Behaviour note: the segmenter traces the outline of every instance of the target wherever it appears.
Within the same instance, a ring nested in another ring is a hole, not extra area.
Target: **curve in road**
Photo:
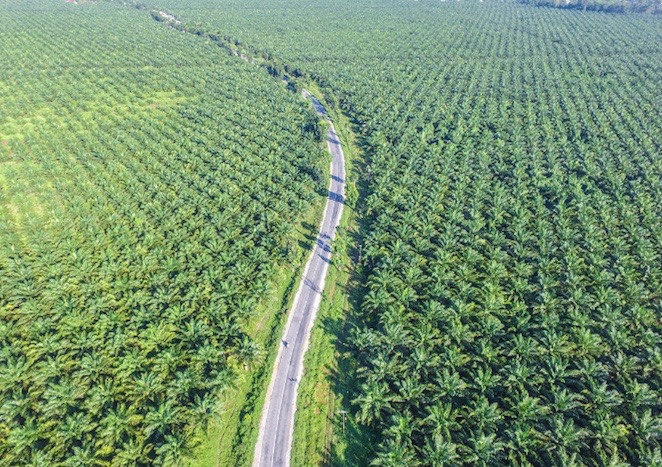
[[[289,466],[298,388],[303,372],[303,359],[308,346],[311,331],[321,300],[328,268],[331,258],[331,244],[341,217],[344,204],[345,174],[344,155],[334,127],[331,123],[327,138],[328,149],[332,156],[330,185],[324,214],[314,248],[307,263],[296,295],[293,303],[279,348],[268,392],[263,408],[258,440],[255,451],[253,467]],[[310,99],[319,115],[327,119],[325,108],[309,92],[303,91],[304,97]]]

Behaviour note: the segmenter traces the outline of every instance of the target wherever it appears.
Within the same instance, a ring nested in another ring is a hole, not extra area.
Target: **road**
[[[331,244],[341,217],[344,204],[345,174],[344,155],[333,125],[331,125],[327,138],[328,149],[332,156],[331,167],[331,177],[326,207],[314,248],[307,263],[280,342],[271,381],[263,409],[258,440],[254,456],[253,467],[289,466],[298,388],[303,372],[303,359],[308,346],[311,331],[321,300],[327,272],[331,257]],[[327,119],[325,108],[311,95],[305,90],[302,95],[311,100],[318,114]]]

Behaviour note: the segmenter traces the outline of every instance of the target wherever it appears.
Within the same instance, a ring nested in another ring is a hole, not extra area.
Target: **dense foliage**
[[[0,465],[125,465],[176,464],[216,409],[219,391],[232,384],[235,367],[254,358],[259,349],[247,336],[243,323],[266,293],[274,268],[287,262],[292,229],[323,187],[321,176],[326,157],[315,137],[315,118],[306,103],[263,72],[192,36],[163,27],[141,12],[113,5],[13,0],[0,2],[0,282]]]
[[[576,9],[621,13],[635,12],[639,13],[656,14],[662,14],[662,2],[659,0],[559,0],[519,0],[525,4],[530,4],[538,6],[551,7],[566,9]]]
[[[376,1],[227,1],[221,11],[210,1],[159,1],[182,18],[228,36],[315,78],[355,121],[368,161],[368,195],[361,212],[366,223],[362,263],[366,296],[357,312],[363,324],[353,332],[352,343],[357,364],[356,417],[382,439],[372,458],[377,465],[510,464],[560,465],[659,464],[662,398],[661,308],[662,272],[662,104],[662,23],[652,17],[586,14],[507,3]]]

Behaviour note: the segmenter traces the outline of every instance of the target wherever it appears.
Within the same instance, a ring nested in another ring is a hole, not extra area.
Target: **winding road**
[[[331,244],[341,217],[344,205],[345,173],[344,155],[338,138],[332,123],[327,138],[328,149],[332,156],[331,167],[331,177],[326,206],[315,246],[306,265],[298,290],[293,303],[279,348],[267,396],[263,407],[258,440],[255,451],[253,467],[289,466],[299,382],[303,374],[303,358],[308,347],[311,330],[321,301],[328,268],[331,257]],[[310,99],[319,115],[327,119],[325,108],[309,92],[303,91],[304,97]]]

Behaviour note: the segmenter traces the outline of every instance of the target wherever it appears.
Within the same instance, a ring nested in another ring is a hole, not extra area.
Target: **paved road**
[[[332,157],[331,168],[331,178],[328,197],[316,244],[305,268],[279,347],[270,385],[263,409],[258,441],[255,450],[253,467],[289,466],[298,387],[303,371],[303,358],[308,346],[311,329],[320,304],[326,276],[331,256],[331,243],[341,217],[344,203],[345,174],[344,155],[333,125],[330,126],[327,142]],[[326,118],[325,108],[313,97],[304,90],[303,96],[310,99],[319,115]]]

